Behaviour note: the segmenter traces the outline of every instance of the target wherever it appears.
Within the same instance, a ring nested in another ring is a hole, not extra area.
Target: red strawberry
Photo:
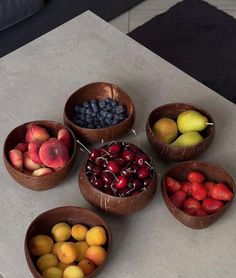
[[[186,211],[190,211],[192,212],[191,214],[195,213],[197,210],[201,209],[201,204],[196,200],[190,197],[191,198],[186,199],[184,203],[184,208],[186,213],[188,212]]]
[[[193,171],[189,173],[187,177],[188,181],[191,182],[195,182],[202,183],[205,179],[204,173],[203,175],[201,172],[197,171]]]
[[[179,208],[182,208],[183,204],[183,203],[186,199],[186,193],[182,191],[178,191],[176,192],[170,196],[170,199],[175,206]]]
[[[182,191],[186,192],[187,196],[191,196],[192,194],[191,190],[192,191],[191,186],[192,188],[192,186],[191,182],[186,181],[182,181],[184,182],[181,182],[182,187]]]
[[[167,176],[165,179],[165,184],[168,192],[170,193],[174,193],[180,190],[181,189],[181,185],[180,182],[179,182],[176,180],[172,178]]]
[[[203,200],[207,197],[208,191],[207,187],[204,184],[196,182],[193,182],[192,185],[192,196],[197,200]]]
[[[197,210],[194,214],[196,216],[207,216],[208,215],[206,211],[202,209]]]
[[[220,183],[216,184],[212,190],[212,198],[218,200],[224,201],[228,201],[232,199],[233,198],[233,194],[231,190],[228,187],[228,186],[223,183]]]
[[[204,183],[208,190],[208,197],[212,197],[212,190],[215,185],[215,183],[213,182],[208,181]]]
[[[217,211],[222,207],[224,206],[224,203],[222,201],[211,199],[213,198],[208,198],[204,200],[203,200],[202,204],[202,208],[209,214],[215,213]]]

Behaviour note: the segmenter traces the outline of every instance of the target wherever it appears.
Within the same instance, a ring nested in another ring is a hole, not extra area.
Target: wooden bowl
[[[123,136],[131,129],[134,123],[135,119],[135,109],[131,99],[122,89],[115,85],[109,83],[101,82],[95,82],[87,85],[79,89],[70,96],[65,105],[64,112],[64,123],[72,129],[79,140],[83,141],[84,143],[91,144],[101,142],[111,141]],[[73,110],[75,105],[81,105],[83,102],[88,101],[95,99],[104,99],[106,98],[110,98],[117,101],[126,107],[128,116],[126,120],[116,125],[110,127],[98,129],[94,129],[82,128],[77,125],[72,121],[73,115]]]
[[[229,207],[232,203],[233,199],[229,201],[218,211],[210,215],[201,217],[197,216],[192,216],[185,213],[174,205],[169,198],[166,190],[165,181],[165,177],[169,176],[179,181],[187,180],[187,176],[189,172],[194,171],[199,171],[203,173],[206,177],[206,179],[218,183],[222,182],[227,184],[231,189],[235,196],[235,184],[232,177],[223,169],[216,165],[209,163],[197,161],[187,161],[189,162],[184,162],[177,165],[169,169],[165,174],[162,179],[161,189],[162,191],[162,195],[166,205],[175,218],[182,223],[187,226],[194,229],[202,229],[207,227],[214,223]]]
[[[103,265],[98,267],[90,274],[85,277],[91,278],[96,276],[103,268],[106,261],[109,256],[111,250],[112,244],[112,235],[110,230],[108,226],[100,216],[93,212],[87,209],[73,206],[66,206],[52,209],[45,212],[39,215],[30,225],[26,233],[24,244],[25,255],[28,266],[34,278],[43,278],[35,266],[35,262],[34,258],[30,254],[28,244],[30,239],[35,236],[41,234],[47,235],[51,236],[51,230],[54,225],[60,222],[65,222],[71,225],[78,224],[83,224],[88,227],[92,227],[98,225],[103,226],[106,232],[107,236],[107,242],[104,246],[107,252],[107,256],[106,260]]]
[[[33,121],[21,125],[12,130],[7,137],[4,144],[3,154],[4,162],[6,168],[8,172],[16,182],[29,189],[40,191],[49,189],[54,187],[60,183],[66,178],[73,167],[76,159],[77,147],[76,139],[73,133],[69,128],[62,124],[53,121],[43,120]],[[23,142],[25,139],[25,137],[29,123],[32,123],[46,128],[52,137],[57,137],[58,131],[62,128],[67,128],[71,135],[71,138],[73,138],[73,148],[70,154],[71,157],[67,165],[60,170],[48,175],[42,176],[37,177],[27,173],[21,172],[15,169],[10,162],[8,156],[9,151],[15,147],[19,142]]]
[[[157,154],[165,160],[170,161],[182,161],[189,160],[201,154],[208,148],[212,141],[214,137],[215,133],[215,125],[214,120],[210,114],[206,111],[200,108],[190,104],[178,103],[171,103],[158,107],[151,112],[146,123],[146,132],[149,143],[153,146]],[[162,141],[153,133],[152,128],[155,122],[160,119],[164,117],[170,118],[176,121],[179,114],[185,111],[191,109],[195,110],[208,118],[209,122],[213,123],[213,125],[206,128],[201,133],[204,138],[204,140],[198,144],[193,146],[183,147],[179,147],[173,146]]]
[[[86,159],[80,170],[78,181],[79,186],[81,192],[84,197],[90,204],[107,212],[116,215],[124,215],[133,213],[143,208],[151,201],[155,194],[157,186],[157,175],[155,171],[154,172],[152,180],[148,186],[147,185],[146,191],[141,192],[136,195],[134,195],[127,197],[118,197],[109,195],[95,188],[89,181],[88,177],[86,173],[86,166],[88,159]]]

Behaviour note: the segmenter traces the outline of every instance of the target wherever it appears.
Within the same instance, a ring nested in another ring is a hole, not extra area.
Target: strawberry
[[[233,197],[233,195],[232,191],[228,188],[228,186],[223,183],[219,183],[217,184],[213,187],[212,192],[211,194],[213,199],[224,201],[228,201],[232,199]]]
[[[202,209],[197,210],[194,214],[194,216],[207,216],[208,215],[206,211]]]
[[[187,196],[189,196],[189,198],[192,194],[191,190],[193,189],[191,189],[192,185],[191,182],[186,181],[182,181],[184,182],[181,182],[182,187],[182,191],[186,192]]]
[[[178,191],[176,192],[170,196],[170,199],[175,206],[179,208],[182,208],[183,204],[183,203],[186,199],[186,193],[182,191]]]
[[[193,171],[188,174],[187,178],[189,182],[193,182],[202,183],[205,179],[204,173],[203,175],[201,172],[197,171]]]
[[[224,206],[224,203],[222,201],[211,199],[213,198],[208,198],[204,200],[203,200],[202,204],[202,208],[209,214],[211,214],[217,212],[220,208]]]
[[[207,187],[204,184],[196,182],[193,182],[192,185],[192,196],[197,200],[203,200],[207,197],[208,191]]]
[[[213,182],[208,181],[204,183],[208,190],[208,197],[212,197],[212,190],[215,185],[215,183]]]
[[[196,200],[190,197],[186,199],[184,203],[184,205],[183,205],[185,210],[184,210],[187,214],[187,212],[191,212],[191,214],[194,214],[197,210],[201,209],[201,204]]]
[[[180,182],[179,182],[176,180],[172,178],[167,176],[165,179],[165,184],[168,192],[170,193],[174,193],[180,190],[181,189],[181,185]]]

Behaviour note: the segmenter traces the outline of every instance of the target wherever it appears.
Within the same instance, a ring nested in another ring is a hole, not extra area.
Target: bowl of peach
[[[119,215],[123,215],[133,213],[143,208],[151,201],[155,194],[157,186],[157,175],[153,166],[151,158],[137,146],[133,144],[125,142],[112,142],[99,148],[91,149],[88,157],[81,168],[78,181],[81,193],[90,204],[112,214]]]
[[[169,210],[175,218],[188,227],[196,229],[203,229],[214,223],[229,207],[232,203],[235,193],[235,186],[233,178],[222,168],[211,163],[196,161],[188,161],[174,166],[167,171],[163,177],[161,186],[163,198]]]
[[[49,189],[62,182],[68,175],[74,164],[76,157],[76,140],[72,131],[63,124],[52,121],[40,120],[42,121],[34,121],[22,124],[11,131],[5,140],[3,152],[4,159],[4,163],[9,174],[20,184],[27,188],[39,191]]]
[[[24,245],[26,260],[33,277],[38,278],[47,278],[51,277],[62,278],[82,278],[86,277],[91,278],[98,274],[102,269],[110,253],[112,242],[112,236],[109,228],[102,218],[95,213],[87,209],[78,207],[66,206],[52,209],[41,214],[31,223],[26,233]]]

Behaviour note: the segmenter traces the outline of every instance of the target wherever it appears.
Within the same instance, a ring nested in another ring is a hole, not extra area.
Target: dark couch
[[[10,27],[5,29],[0,32],[0,57],[5,55],[31,41],[53,29],[87,10],[90,10],[105,20],[109,21],[143,0],[46,0],[43,8],[37,13],[27,18],[24,14],[24,20]],[[6,1],[10,2],[12,0],[0,0],[2,1]],[[11,23],[7,24],[11,26]],[[15,9],[15,7],[11,10]]]

